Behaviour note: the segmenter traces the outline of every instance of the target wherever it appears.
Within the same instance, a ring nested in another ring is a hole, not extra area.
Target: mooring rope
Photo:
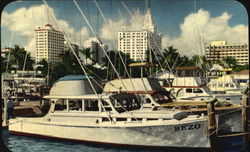
[[[17,121],[16,121],[12,123],[7,123],[6,126],[7,126],[20,122],[24,121],[23,120],[19,120]]]
[[[243,132],[241,133],[236,133],[232,134],[222,135],[217,136],[217,137],[222,138],[226,137],[237,136],[250,134],[250,132]]]

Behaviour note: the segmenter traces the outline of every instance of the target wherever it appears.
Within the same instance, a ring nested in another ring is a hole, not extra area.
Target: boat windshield
[[[140,109],[141,105],[139,103],[138,98],[137,100],[136,96],[127,96],[129,97],[124,96],[121,98],[111,98],[111,102],[114,107],[115,108],[117,112],[121,113],[126,111],[137,110],[135,109]]]
[[[159,104],[163,104],[167,103],[172,102],[172,101],[171,97],[170,97],[168,92],[164,91],[159,91],[161,92],[156,92],[151,95],[153,97],[154,101],[158,103]]]

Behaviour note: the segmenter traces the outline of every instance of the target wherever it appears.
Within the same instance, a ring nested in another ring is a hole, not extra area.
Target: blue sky
[[[248,35],[245,33],[248,32],[248,23],[247,12],[243,5],[238,2],[231,0],[151,0],[150,5],[157,28],[158,32],[163,35],[163,48],[172,45],[180,50],[184,54],[188,54],[189,51],[183,49],[195,49],[193,42],[199,37],[207,44],[212,40],[219,40],[224,39],[231,43],[248,42]],[[48,22],[54,25],[55,21],[45,6],[41,6],[45,4],[41,1],[23,1],[19,2],[13,2],[7,5],[2,13],[1,35],[2,39],[1,44],[2,48],[10,44],[11,34],[13,31],[13,36],[12,45],[17,44],[30,49],[32,51],[33,47],[32,46],[32,30]],[[116,32],[112,32],[110,33],[107,27],[120,31],[117,26],[121,26],[121,18],[126,19],[126,26],[133,28],[133,23],[131,23],[131,17],[126,9],[121,2],[123,2],[129,9],[134,16],[142,17],[146,10],[146,5],[148,1],[142,0],[101,0],[97,1],[109,23],[105,23],[100,13],[97,8],[96,4],[91,0],[78,0],[77,2],[95,30],[104,42],[109,44],[111,40],[117,38]],[[64,21],[65,32],[69,35],[71,41],[74,41],[79,44],[90,37],[92,35],[87,25],[81,16],[78,10],[72,1],[48,1],[49,6],[53,9],[58,20]],[[233,38],[229,35],[233,35],[238,38]],[[190,36],[193,41],[188,41]],[[30,26],[30,28],[24,27],[24,25]],[[138,8],[139,14],[135,13]],[[114,45],[109,47],[114,49]],[[193,20],[194,16],[197,20]],[[18,21],[14,19],[18,17]]]

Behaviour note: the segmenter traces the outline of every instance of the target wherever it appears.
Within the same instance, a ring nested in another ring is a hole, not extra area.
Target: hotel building
[[[131,59],[135,61],[146,61],[147,59],[147,51],[151,50],[155,52],[150,55],[152,56],[156,55],[158,56],[159,55],[162,48],[162,36],[156,32],[156,27],[153,20],[152,14],[150,9],[149,8],[146,14],[146,18],[144,24],[143,29],[138,31],[128,31],[124,29],[123,31],[119,32],[118,33],[118,51],[120,51],[126,54],[129,54]]]
[[[62,32],[60,31],[55,30],[50,24],[46,24],[43,28],[37,27],[39,28],[35,30],[36,34],[36,62],[38,62],[42,60],[42,59],[46,59],[48,62],[49,63],[54,63],[62,61],[60,60],[62,59],[58,56],[64,51],[64,36]]]
[[[249,49],[247,44],[227,44],[227,41],[211,41],[210,45],[206,47],[206,56],[209,61],[217,63],[223,61],[223,58],[230,57],[234,57],[237,61],[239,65],[244,65],[249,64],[249,57],[248,59],[249,53],[248,51]]]

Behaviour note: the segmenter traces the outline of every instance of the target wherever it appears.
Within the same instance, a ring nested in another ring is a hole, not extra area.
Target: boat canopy
[[[188,86],[192,86],[195,87],[204,85],[202,83],[202,81],[200,77],[177,77],[175,78],[174,79],[172,85],[173,86],[184,86],[182,87],[186,86],[184,87]]]
[[[61,81],[74,80],[84,80],[88,78],[94,78],[90,76],[80,75],[68,75],[66,76],[65,76],[57,80],[57,81]]]
[[[120,80],[118,79],[113,80],[106,84],[104,88],[104,92],[146,92],[150,92],[154,90],[163,90],[163,89],[160,84],[158,80],[154,78],[136,78],[128,79],[130,78],[125,78]]]
[[[140,62],[138,63],[133,63],[129,64],[129,67],[143,67],[148,68],[156,66],[152,63],[148,62]]]
[[[102,92],[102,88],[99,86],[103,86],[101,84],[101,80],[95,79],[94,78],[90,79],[91,83],[92,83],[95,90],[95,91],[93,90],[86,76],[82,75],[70,75],[59,79],[53,86],[50,91],[49,95],[52,96],[74,96],[90,94],[95,94],[95,92],[100,93]]]

